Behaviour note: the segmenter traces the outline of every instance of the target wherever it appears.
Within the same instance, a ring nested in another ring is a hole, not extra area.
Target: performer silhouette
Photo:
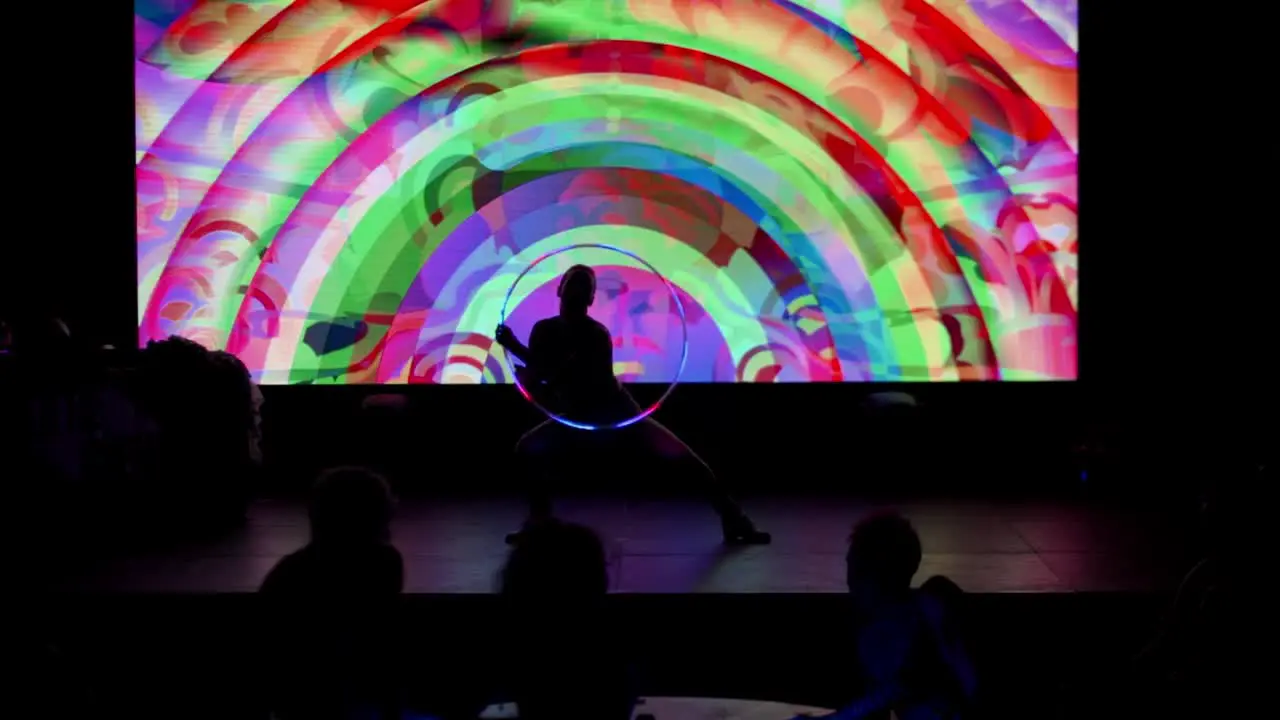
[[[563,275],[557,291],[560,302],[560,314],[536,322],[526,347],[506,325],[499,326],[494,335],[497,342],[525,364],[517,369],[521,382],[540,404],[564,418],[591,425],[614,423],[640,413],[639,406],[613,374],[612,338],[607,328],[587,314],[595,299],[596,277],[592,268],[576,264]],[[650,417],[625,428],[595,432],[576,430],[554,420],[545,421],[519,439],[515,453],[536,469],[531,495],[529,524],[551,518],[551,500],[544,484],[549,468],[548,459],[553,453],[568,456],[592,443],[610,443],[610,449],[622,449],[655,455],[664,460],[687,464],[702,478],[703,488],[720,518],[726,544],[768,544],[772,537],[757,529],[718,480],[711,468],[672,432]],[[508,542],[516,542],[520,536],[518,532],[508,537]]]

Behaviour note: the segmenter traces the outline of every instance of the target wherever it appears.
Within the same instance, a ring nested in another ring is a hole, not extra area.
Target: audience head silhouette
[[[634,700],[622,651],[602,624],[608,583],[605,548],[597,534],[586,526],[549,520],[528,526],[512,550],[502,574],[500,592],[512,602],[510,639],[521,651],[511,669],[510,692],[522,720],[624,720],[631,717]]]
[[[310,509],[312,543],[327,545],[379,544],[389,542],[393,501],[388,485],[382,477],[365,469],[348,467],[329,470],[320,476],[313,491]]]
[[[190,406],[192,379],[198,377],[203,379],[210,364],[208,350],[198,343],[184,337],[172,336],[160,341],[150,341],[142,351],[140,368],[146,380],[150,401],[156,405],[170,410]],[[197,389],[206,390],[202,383]],[[187,392],[177,392],[181,388]]]
[[[847,580],[849,589],[861,602],[871,603],[903,597],[909,594],[911,582],[921,563],[922,549],[918,534],[908,520],[897,514],[888,513],[871,516],[859,522],[852,532],[847,558]]]
[[[557,292],[561,306],[561,312],[585,313],[587,309],[593,304],[596,290],[596,277],[593,269],[584,265],[575,265],[568,269],[562,278]]]
[[[281,596],[320,598],[325,597],[392,597],[403,590],[403,562],[400,553],[391,545],[389,527],[393,504],[387,483],[378,475],[366,469],[350,467],[330,470],[322,474],[313,490],[310,512],[311,542],[301,549],[283,558],[268,575],[261,588],[264,593]]]
[[[180,336],[171,336],[159,341],[149,341],[144,349],[144,357],[157,362],[167,361],[173,358],[183,358],[187,359],[194,358],[205,359],[208,354],[208,350],[196,341]]]
[[[502,575],[502,592],[505,596],[525,599],[552,598],[591,598],[607,594],[608,583],[606,555],[602,541],[594,531],[584,526],[560,521],[548,521],[530,527],[522,534],[519,542],[512,550]]]

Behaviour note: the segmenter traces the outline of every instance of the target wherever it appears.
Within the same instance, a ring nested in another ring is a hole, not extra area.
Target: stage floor
[[[913,521],[921,535],[925,554],[917,580],[944,573],[972,593],[1036,593],[1165,590],[1177,578],[1187,545],[1170,521],[1154,515],[1043,502],[996,502],[916,501],[887,504],[825,498],[748,498],[744,504],[760,526],[774,534],[774,544],[764,547],[726,548],[719,542],[719,527],[710,509],[692,500],[569,499],[558,502],[560,516],[596,527],[610,551],[612,591],[624,593],[844,593],[844,553],[851,524],[866,513],[895,506]],[[233,593],[254,591],[275,562],[307,541],[306,511],[302,503],[278,500],[255,503],[245,526],[221,540],[94,561],[68,581],[64,589],[75,592],[142,593]],[[518,527],[524,512],[520,499],[402,500],[394,528],[394,541],[405,557],[407,593],[491,593],[506,553],[504,534]]]

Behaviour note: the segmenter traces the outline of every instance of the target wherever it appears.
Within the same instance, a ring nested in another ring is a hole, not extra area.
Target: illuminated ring
[[[631,252],[614,246],[595,243],[583,243],[566,246],[546,253],[532,261],[515,279],[505,296],[501,311],[501,325],[506,325],[509,304],[516,288],[524,277],[535,267],[547,259],[571,250],[595,248],[616,252],[631,258],[641,264],[661,280],[668,290],[675,304],[681,321],[682,337],[680,360],[675,376],[668,387],[654,403],[633,417],[616,423],[595,425],[573,421],[543,407],[521,383],[510,353],[504,351],[511,374],[518,389],[527,400],[550,418],[568,427],[584,430],[609,430],[620,429],[641,421],[655,412],[675,389],[686,364],[689,346],[688,330],[685,310],[677,290],[653,265]]]

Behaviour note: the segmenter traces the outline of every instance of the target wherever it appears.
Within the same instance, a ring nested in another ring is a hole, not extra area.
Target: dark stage
[[[827,498],[749,497],[744,504],[760,526],[774,533],[772,546],[728,549],[720,543],[719,528],[711,509],[692,500],[565,499],[558,504],[558,514],[598,529],[609,547],[613,593],[843,593],[844,554],[850,527],[859,517],[881,506],[901,509],[920,531],[925,554],[918,582],[934,574],[946,574],[971,593],[1151,592],[1165,589],[1181,568],[1183,542],[1168,520],[1154,513],[1041,502],[958,501],[877,503]],[[245,526],[222,539],[184,545],[161,551],[137,551],[92,565],[68,590],[114,593],[233,593],[254,591],[272,565],[307,540],[306,510],[299,502],[279,500],[255,503]],[[406,559],[406,592],[423,594],[490,593],[506,553],[505,534],[519,526],[524,508],[517,498],[416,499],[401,501],[392,537]]]
[[[681,384],[653,417],[674,431],[735,488],[747,494],[819,494],[965,497],[1070,495],[1080,490],[1079,446],[1124,422],[1139,409],[1121,395],[1097,395],[1077,384],[994,384],[957,385],[792,384],[788,385]],[[512,465],[514,445],[522,434],[546,418],[508,385],[384,387],[335,386],[265,387],[264,426],[271,484],[288,493],[305,489],[318,471],[333,464],[374,463],[405,490],[416,492],[520,492],[521,469]],[[663,472],[625,479],[627,461],[606,461],[600,467],[590,493],[679,493],[686,489],[681,481],[665,482]],[[1104,483],[1112,488],[1149,480],[1167,489],[1179,479],[1129,472]],[[876,398],[884,393],[910,394],[916,406],[886,409]],[[627,386],[641,403],[657,398],[664,387],[643,384]],[[1085,418],[1085,409],[1111,419],[1106,424]]]

